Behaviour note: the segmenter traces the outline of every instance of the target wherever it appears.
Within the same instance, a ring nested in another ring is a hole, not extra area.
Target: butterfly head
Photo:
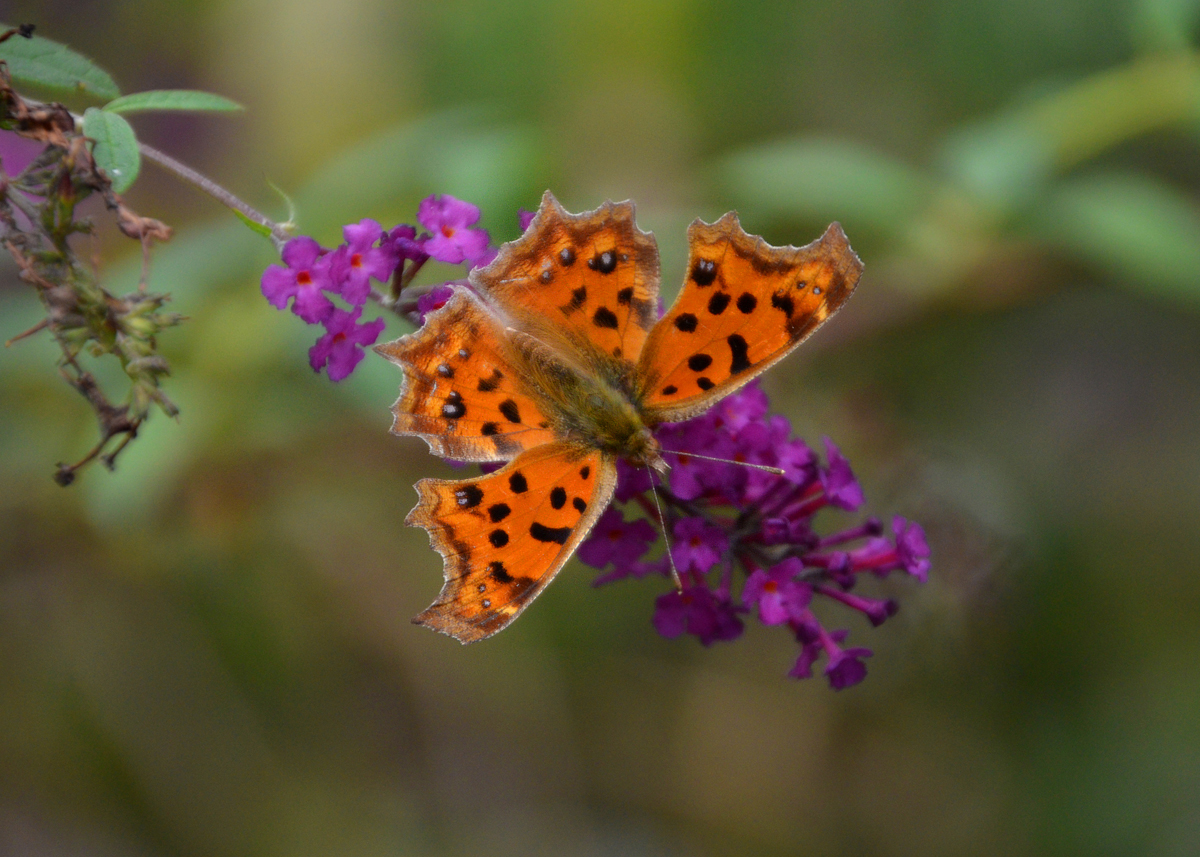
[[[662,450],[660,444],[648,427],[642,426],[636,433],[629,438],[623,452],[624,458],[632,465],[639,467],[649,467],[665,477],[669,468],[662,456]]]

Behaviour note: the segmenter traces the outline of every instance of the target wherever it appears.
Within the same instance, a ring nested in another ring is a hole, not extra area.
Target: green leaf
[[[257,222],[251,219],[241,212],[236,209],[230,209],[235,216],[254,232],[269,239],[273,236],[271,229],[265,225]]]
[[[152,90],[123,96],[106,104],[103,109],[109,112],[125,114],[146,111],[193,111],[230,112],[243,110],[242,105],[216,94],[201,91],[187,90]]]
[[[128,122],[119,116],[97,108],[89,108],[83,116],[83,134],[94,141],[93,155],[97,164],[105,173],[112,183],[114,191],[122,193],[132,185],[140,171],[140,155],[135,134]]]
[[[745,150],[728,158],[721,171],[721,177],[732,197],[766,213],[824,221],[839,220],[849,229],[868,228],[887,233],[895,232],[910,220],[926,202],[931,191],[929,184],[921,174],[901,162],[859,144],[841,140],[817,138],[797,138]]]
[[[1200,302],[1200,210],[1195,201],[1157,179],[1139,175],[1110,173],[1063,182],[1040,206],[1033,225],[1045,240],[1086,262],[1112,272],[1136,289]]]
[[[36,36],[28,39],[15,35],[0,45],[0,59],[7,63],[14,83],[18,86],[33,86],[43,88],[59,98],[82,94],[106,101],[121,95],[119,89],[109,74],[85,57],[58,43]]]

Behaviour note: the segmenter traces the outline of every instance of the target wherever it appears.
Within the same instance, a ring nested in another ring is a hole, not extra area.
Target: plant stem
[[[289,236],[279,225],[225,189],[201,174],[164,153],[144,143],[139,141],[138,146],[140,153],[148,159],[167,169],[211,196],[227,207],[237,211],[250,220],[269,229],[274,242],[279,249],[287,241]]]

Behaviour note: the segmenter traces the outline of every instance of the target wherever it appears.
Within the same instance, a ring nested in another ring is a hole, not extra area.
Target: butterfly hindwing
[[[672,308],[654,328],[639,359],[638,370],[647,417],[654,423],[690,418],[737,389],[790,352],[845,303],[856,286],[863,267],[838,223],[832,224],[821,238],[803,247],[774,247],[744,232],[732,211],[713,224],[694,221],[688,232],[690,250],[686,283]]]
[[[548,190],[533,221],[521,239],[504,245],[491,265],[471,272],[472,285],[533,333],[544,331],[561,337],[575,352],[586,354],[593,350],[634,363],[657,316],[659,269],[657,246],[652,235],[636,228],[632,202],[608,203],[595,210],[576,215],[566,212]]]
[[[375,350],[404,369],[405,379],[399,400],[393,405],[393,434],[416,435],[425,439],[435,454],[466,461],[507,461],[522,451],[554,440],[554,435],[536,402],[524,391],[504,346],[503,328],[474,295],[460,288],[441,309],[429,315],[423,328],[394,342],[376,346]]]
[[[420,499],[406,521],[428,530],[434,548],[444,557],[445,584],[436,601],[413,620],[467,643],[483,639],[506,627],[542,590],[566,562],[608,504],[616,482],[615,462],[598,450],[581,449],[578,445],[558,442],[527,451],[501,469],[487,475],[463,480],[423,479],[416,484]]]

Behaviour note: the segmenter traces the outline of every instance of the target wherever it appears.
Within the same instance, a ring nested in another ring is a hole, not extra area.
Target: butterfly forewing
[[[488,267],[471,272],[471,280],[477,289],[527,328],[562,332],[563,337],[575,350],[587,353],[594,349],[604,354],[635,361],[656,318],[659,277],[658,255],[653,236],[635,227],[633,204],[609,202],[594,211],[576,215],[568,214],[548,191],[532,223],[521,238],[502,247],[496,259]]]
[[[422,479],[416,486],[421,499],[406,521],[425,528],[444,561],[445,585],[436,601],[413,620],[467,643],[482,639],[504,628],[541,592],[576,549],[610,501],[616,481],[615,463],[598,450],[587,450],[568,443],[552,443],[524,453],[495,473],[466,480]]]
[[[774,247],[743,231],[735,214],[729,213],[713,224],[694,221],[688,232],[690,250],[686,283],[674,305],[652,331],[637,365],[645,410],[652,423],[684,419],[704,411],[716,400],[734,391],[795,348],[847,300],[857,284],[862,268],[839,224],[833,223],[820,239],[803,247]]]
[[[466,461],[506,461],[522,451],[555,440],[544,415],[523,387],[505,352],[502,326],[484,308],[477,297],[464,290],[458,290],[442,309],[430,314],[421,330],[390,343],[376,346],[376,351],[403,368],[406,376],[401,395],[393,407],[395,434],[421,436],[435,454]]]

